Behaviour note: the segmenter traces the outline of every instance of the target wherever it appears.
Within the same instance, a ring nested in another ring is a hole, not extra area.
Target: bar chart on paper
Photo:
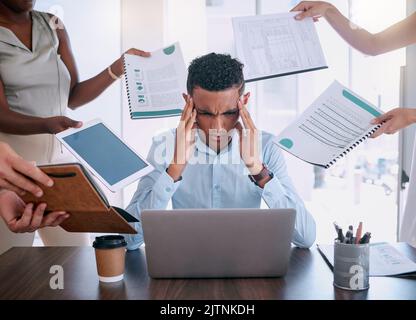
[[[132,119],[140,119],[176,116],[181,115],[184,103],[182,93],[186,91],[186,69],[181,49],[178,42],[170,46],[152,52],[150,57],[146,58],[134,55],[124,54],[124,63],[127,95],[130,109],[130,115]]]
[[[247,82],[304,72],[327,68],[326,62],[313,21],[309,19],[298,21],[294,19],[295,12],[269,15],[233,18],[233,22],[234,34],[237,56],[244,65],[244,75]]]

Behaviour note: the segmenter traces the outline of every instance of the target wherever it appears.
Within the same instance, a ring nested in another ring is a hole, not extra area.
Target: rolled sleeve
[[[271,180],[267,182],[263,189],[258,187],[262,197],[266,203],[270,208],[292,208],[296,210],[296,217],[294,234],[292,242],[298,247],[307,248],[311,247],[315,240],[316,236],[316,224],[313,217],[306,209],[302,200],[297,193],[289,176],[288,175],[284,158],[280,150],[275,143],[272,141],[265,147],[263,157],[265,162],[269,169],[273,172],[274,176]]]
[[[274,177],[269,181],[265,184],[264,188],[257,186],[259,192],[266,203],[270,208],[276,207],[276,204],[280,202],[285,196],[285,189],[278,179]]]
[[[129,213],[136,217],[139,221],[134,226],[138,233],[134,235],[125,235],[128,250],[134,250],[140,247],[143,243],[143,234],[141,220],[141,211],[147,209],[165,209],[169,202],[181,183],[180,181],[176,182],[167,174],[166,167],[167,159],[157,161],[155,155],[158,149],[163,154],[165,150],[163,139],[154,139],[153,143],[148,155],[147,160],[154,166],[155,170],[142,178],[139,183],[136,191],[130,203],[126,209]]]
[[[152,190],[154,194],[154,200],[160,203],[166,203],[171,199],[173,195],[181,184],[181,181],[179,181],[175,182],[169,174],[164,170],[163,170],[153,186]]]

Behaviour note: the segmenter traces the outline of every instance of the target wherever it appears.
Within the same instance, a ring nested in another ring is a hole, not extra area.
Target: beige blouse
[[[0,27],[0,76],[3,82],[7,100],[11,110],[27,115],[39,117],[48,117],[65,115],[70,91],[70,74],[58,53],[59,42],[56,31],[49,23],[50,18],[48,14],[32,10],[32,50],[28,49],[9,28]],[[58,162],[60,157],[64,156],[62,147],[53,135],[48,134],[23,136],[0,133],[0,140],[9,143],[16,152],[26,159],[35,161],[39,164]]]

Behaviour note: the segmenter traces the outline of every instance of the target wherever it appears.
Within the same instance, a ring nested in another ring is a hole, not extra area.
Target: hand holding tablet
[[[141,177],[151,172],[154,168],[145,160],[131,148],[126,144],[100,120],[96,119],[83,125],[81,128],[71,128],[55,135],[75,157],[105,185],[110,190],[114,192],[132,183]]]

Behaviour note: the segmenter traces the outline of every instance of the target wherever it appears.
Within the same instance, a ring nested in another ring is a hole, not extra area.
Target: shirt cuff
[[[159,177],[153,187],[153,191],[158,199],[168,201],[172,198],[173,194],[174,194],[181,183],[181,181],[174,182],[172,178],[166,171],[162,171]]]
[[[276,205],[282,197],[284,197],[285,193],[285,189],[280,182],[276,177],[273,177],[272,179],[265,184],[264,188],[262,188],[256,185],[256,187],[261,196],[270,208],[271,207],[275,207]]]
[[[140,247],[143,243],[143,237],[141,236],[128,236],[124,235],[127,243],[127,250],[130,251],[136,250],[140,248]]]

